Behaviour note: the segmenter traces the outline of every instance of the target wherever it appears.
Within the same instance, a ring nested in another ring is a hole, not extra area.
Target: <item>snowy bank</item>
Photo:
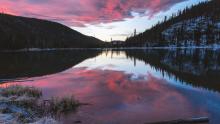
[[[20,124],[24,123],[37,124],[56,124],[60,123],[54,119],[56,118],[50,118],[67,112],[74,111],[80,106],[80,103],[72,97],[58,98],[53,98],[49,100],[43,100],[42,98],[42,94],[41,90],[38,89],[33,87],[25,87],[19,86],[15,85],[17,86],[10,86],[5,88],[1,88],[0,91],[0,123],[9,124],[13,123]]]

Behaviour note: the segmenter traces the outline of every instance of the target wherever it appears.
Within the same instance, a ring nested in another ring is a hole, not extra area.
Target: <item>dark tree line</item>
[[[152,45],[160,46],[167,45],[171,42],[172,42],[172,44],[180,45],[184,42],[186,45],[187,40],[192,40],[194,41],[196,45],[200,45],[202,41],[201,40],[203,35],[205,35],[207,40],[207,44],[211,44],[217,42],[215,41],[220,41],[220,31],[219,27],[215,27],[214,23],[215,24],[220,21],[220,1],[218,0],[212,0],[210,1],[202,2],[197,5],[194,5],[190,7],[188,7],[183,10],[178,12],[179,13],[174,14],[170,17],[165,17],[163,21],[159,22],[151,28],[140,34],[129,38],[126,41],[126,46],[135,46]],[[191,32],[190,32],[186,30],[187,24],[185,23],[195,22],[199,17],[203,17],[206,22],[207,22],[205,31],[202,30],[202,25],[198,24],[196,28]],[[180,22],[183,22],[179,28],[174,29],[173,33],[168,39],[163,33],[166,29],[170,28],[173,25]],[[184,23],[185,20],[188,20],[188,22]]]
[[[90,37],[82,34],[76,31],[75,31],[68,27],[55,22],[53,22],[37,19],[21,17],[8,15],[6,14],[0,14],[0,50],[10,49],[11,50],[21,49],[28,48],[77,48],[100,47],[104,44],[103,43],[102,41],[93,37]]]

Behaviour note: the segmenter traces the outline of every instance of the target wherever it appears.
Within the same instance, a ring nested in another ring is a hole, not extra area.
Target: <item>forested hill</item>
[[[29,48],[83,48],[100,47],[104,44],[103,43],[102,41],[93,37],[90,37],[82,34],[68,27],[58,23],[44,20],[15,16],[4,14],[0,14],[0,50],[13,50]]]
[[[165,17],[163,21],[158,23],[150,29],[146,30],[146,31],[135,36],[131,37],[126,40],[126,45],[129,46],[147,46],[145,47],[152,46],[200,46],[215,45],[220,43],[220,0],[209,0],[211,1],[202,2],[197,5],[195,5],[191,7],[185,8],[184,10],[172,15],[171,17]]]

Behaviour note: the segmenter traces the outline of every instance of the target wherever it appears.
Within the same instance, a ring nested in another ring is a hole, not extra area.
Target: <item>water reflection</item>
[[[81,50],[77,50],[73,51],[60,51],[40,52],[27,52],[7,53],[0,53],[1,62],[0,63],[0,82],[3,82],[7,80],[19,78],[23,78],[40,76],[52,74],[60,72],[65,70],[83,61],[88,58],[97,56],[100,52],[101,51],[94,51],[96,50],[91,51]]]
[[[82,102],[90,103],[91,105],[80,108],[79,112],[73,115],[66,116],[60,119],[65,123],[73,123],[79,120],[84,124],[131,124],[138,123],[143,124],[147,122],[170,120],[182,118],[187,118],[204,116],[208,116],[211,120],[211,124],[218,124],[220,121],[220,97],[218,84],[219,80],[219,50],[209,50],[196,49],[192,50],[140,50],[118,51],[105,51],[97,56],[86,60],[65,71],[51,75],[28,78],[29,80],[22,82],[8,82],[1,85],[2,87],[7,85],[18,84],[40,87],[43,91],[44,97],[74,95]],[[216,92],[210,91],[215,90]]]
[[[195,86],[199,86],[204,88],[208,88],[211,90],[216,90],[220,91],[220,50],[202,49],[175,49],[171,50],[165,49],[161,49],[163,50],[140,50],[126,51],[126,55],[131,58],[136,59],[138,59],[147,63],[162,73],[167,73],[169,77],[170,76],[175,76],[176,79],[182,81],[180,82],[185,82]]]

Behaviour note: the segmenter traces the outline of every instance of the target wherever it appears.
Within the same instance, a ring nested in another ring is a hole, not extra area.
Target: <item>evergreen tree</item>
[[[126,45],[129,46],[140,46],[147,43],[148,44],[160,44],[161,42],[162,41],[168,43],[171,41],[176,44],[177,40],[181,45],[183,41],[184,42],[191,41],[195,41],[195,44],[200,45],[203,40],[201,40],[204,35],[205,34],[206,34],[208,39],[208,43],[214,43],[216,38],[213,36],[218,36],[219,33],[216,31],[214,26],[213,25],[209,25],[206,32],[203,31],[200,24],[197,25],[197,28],[193,29],[191,30],[193,31],[188,31],[186,30],[187,24],[185,24],[186,19],[188,22],[186,23],[195,23],[197,18],[198,19],[204,19],[202,18],[210,19],[214,22],[219,22],[220,20],[220,4],[219,0],[213,0],[209,1],[201,2],[198,5],[194,5],[190,7],[187,7],[183,10],[176,13],[173,13],[171,17],[169,18],[165,17],[163,21],[158,23],[151,28],[140,34],[129,38],[126,41]],[[164,31],[169,28],[173,25],[178,23],[180,22],[184,23],[177,29],[173,29],[173,35],[165,37],[162,35],[163,31]],[[138,42],[140,39],[145,42]]]

